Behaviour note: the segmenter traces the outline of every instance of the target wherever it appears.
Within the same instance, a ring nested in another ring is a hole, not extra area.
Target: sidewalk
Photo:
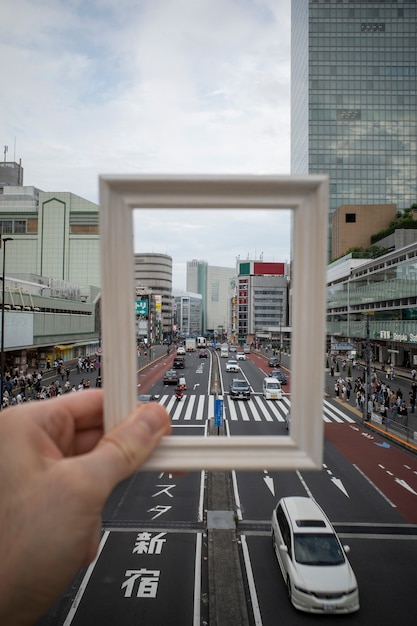
[[[334,381],[338,378],[347,378],[349,361],[344,371],[341,366],[342,359],[338,359],[340,372],[334,372],[334,376],[330,376],[329,372],[325,372],[325,394],[329,400],[334,401],[350,413],[357,423],[366,428],[373,431],[403,447],[413,453],[417,454],[417,413],[412,413],[408,410],[407,425],[390,418],[384,419],[377,413],[373,413],[370,421],[363,421],[363,412],[354,405],[355,401],[352,395],[350,401],[339,398],[334,395]],[[406,402],[413,381],[410,369],[394,366],[394,379],[386,379],[386,374],[383,368],[383,364],[379,362],[371,362],[371,375],[375,373],[379,381],[388,383],[392,390],[401,389]],[[365,366],[364,361],[358,360],[354,370],[350,361],[351,373],[350,377],[353,381],[359,377],[363,377]],[[281,359],[282,365],[290,370],[290,355],[283,353]],[[271,349],[268,353],[264,349],[255,352],[262,355],[267,359],[272,356]]]

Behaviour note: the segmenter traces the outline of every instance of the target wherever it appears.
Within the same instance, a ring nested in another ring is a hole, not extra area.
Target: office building
[[[300,0],[292,0],[291,135],[291,174],[328,174],[330,179],[330,215],[341,205],[395,204],[399,211],[410,207],[417,197],[417,56],[417,6],[415,1]],[[331,223],[329,218],[329,258],[332,258]]]
[[[259,261],[245,261],[237,263],[237,323],[238,339],[240,343],[251,343],[256,340],[263,339],[271,339],[273,335],[281,335],[288,324],[288,277],[285,263],[274,263]]]
[[[202,295],[174,289],[173,294],[173,334],[178,337],[199,336],[202,334]]]
[[[200,294],[202,297],[202,334],[205,336],[221,337],[229,335],[231,330],[231,300],[233,295],[234,279],[236,276],[236,269],[232,268],[209,265],[206,261],[197,260],[187,261],[187,274],[186,281],[187,291]]]

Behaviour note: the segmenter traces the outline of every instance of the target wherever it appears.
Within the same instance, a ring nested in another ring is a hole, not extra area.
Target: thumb
[[[89,465],[90,477],[95,477],[108,494],[118,482],[126,478],[141,467],[164,436],[170,434],[171,428],[169,415],[163,407],[154,401],[143,405],[139,405],[132,415],[108,433],[104,435],[94,450],[85,459]]]

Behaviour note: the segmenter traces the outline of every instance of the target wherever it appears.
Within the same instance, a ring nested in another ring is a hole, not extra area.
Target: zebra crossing
[[[256,422],[285,422],[290,410],[291,403],[288,397],[284,397],[281,401],[267,401],[260,395],[252,395],[248,401],[233,401],[229,395],[219,396],[224,402],[224,418],[231,421]],[[163,394],[157,399],[167,410],[171,417],[172,422],[180,421],[187,422],[202,422],[214,416],[214,395],[209,396],[186,393],[181,401],[177,401],[174,395]],[[331,405],[328,401],[324,400],[322,417],[325,422],[346,423],[354,423],[355,420],[338,408]]]

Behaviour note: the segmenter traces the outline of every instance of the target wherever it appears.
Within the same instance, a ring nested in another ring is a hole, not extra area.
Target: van
[[[282,391],[281,384],[276,378],[272,377],[265,377],[263,383],[263,395],[265,399],[278,400],[282,400],[283,395]]]
[[[184,357],[180,356],[175,356],[173,362],[173,368],[176,369],[184,369],[185,367],[185,361]]]
[[[288,496],[281,499],[273,511],[271,523],[272,539],[273,546],[289,599],[295,608],[301,611],[316,614],[344,614],[356,612],[360,609],[358,584],[354,573],[346,555],[350,546],[343,546],[325,513],[311,497]]]

